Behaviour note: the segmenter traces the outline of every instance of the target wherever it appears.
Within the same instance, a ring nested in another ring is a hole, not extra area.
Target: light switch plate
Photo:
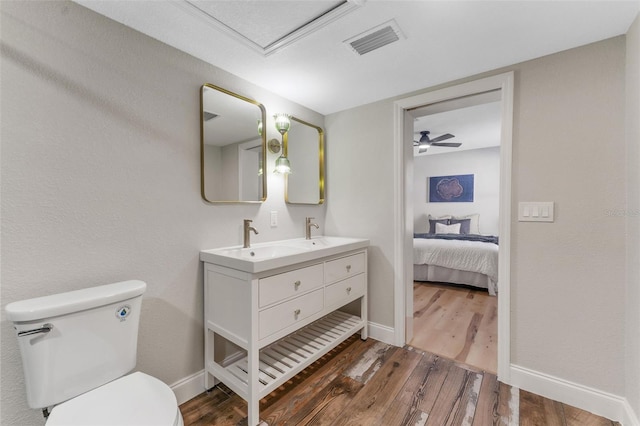
[[[525,222],[525,221],[532,222],[554,222],[554,202],[519,202],[518,209],[518,221]]]
[[[277,215],[277,211],[271,211],[270,214],[270,226],[273,227],[277,227],[278,223]]]

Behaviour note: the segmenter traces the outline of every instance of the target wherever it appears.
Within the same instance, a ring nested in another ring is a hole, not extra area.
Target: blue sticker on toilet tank
[[[116,317],[120,319],[120,321],[125,321],[128,316],[129,316],[131,309],[131,307],[127,305],[123,305],[116,310]]]

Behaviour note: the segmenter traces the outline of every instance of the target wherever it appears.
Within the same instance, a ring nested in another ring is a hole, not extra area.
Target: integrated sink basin
[[[354,240],[349,238],[333,237],[318,236],[312,238],[308,240],[304,239],[289,240],[292,246],[298,247],[310,250],[315,250],[335,246],[341,246],[342,244],[349,243],[349,240]]]
[[[286,266],[352,250],[363,248],[369,246],[369,240],[365,239],[326,236],[317,236],[307,240],[302,238],[254,244],[248,248],[237,246],[200,251],[200,261],[219,265],[247,272],[253,273]]]
[[[294,247],[275,245],[268,245],[266,246],[258,246],[247,248],[241,248],[223,249],[215,254],[226,256],[233,258],[253,260],[258,260],[281,257],[299,253],[302,250],[309,250],[302,247]]]

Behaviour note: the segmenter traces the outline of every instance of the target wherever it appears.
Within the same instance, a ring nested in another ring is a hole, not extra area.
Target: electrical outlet
[[[278,223],[277,211],[271,211],[270,216],[270,226],[273,227],[277,227]]]

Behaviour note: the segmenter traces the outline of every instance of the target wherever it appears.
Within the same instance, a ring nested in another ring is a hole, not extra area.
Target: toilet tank
[[[52,406],[107,383],[130,372],[136,366],[137,341],[142,295],[147,288],[143,281],[132,280],[10,303],[5,308],[8,319],[14,322],[21,354],[29,407],[42,408]],[[47,332],[48,324],[53,327]]]

